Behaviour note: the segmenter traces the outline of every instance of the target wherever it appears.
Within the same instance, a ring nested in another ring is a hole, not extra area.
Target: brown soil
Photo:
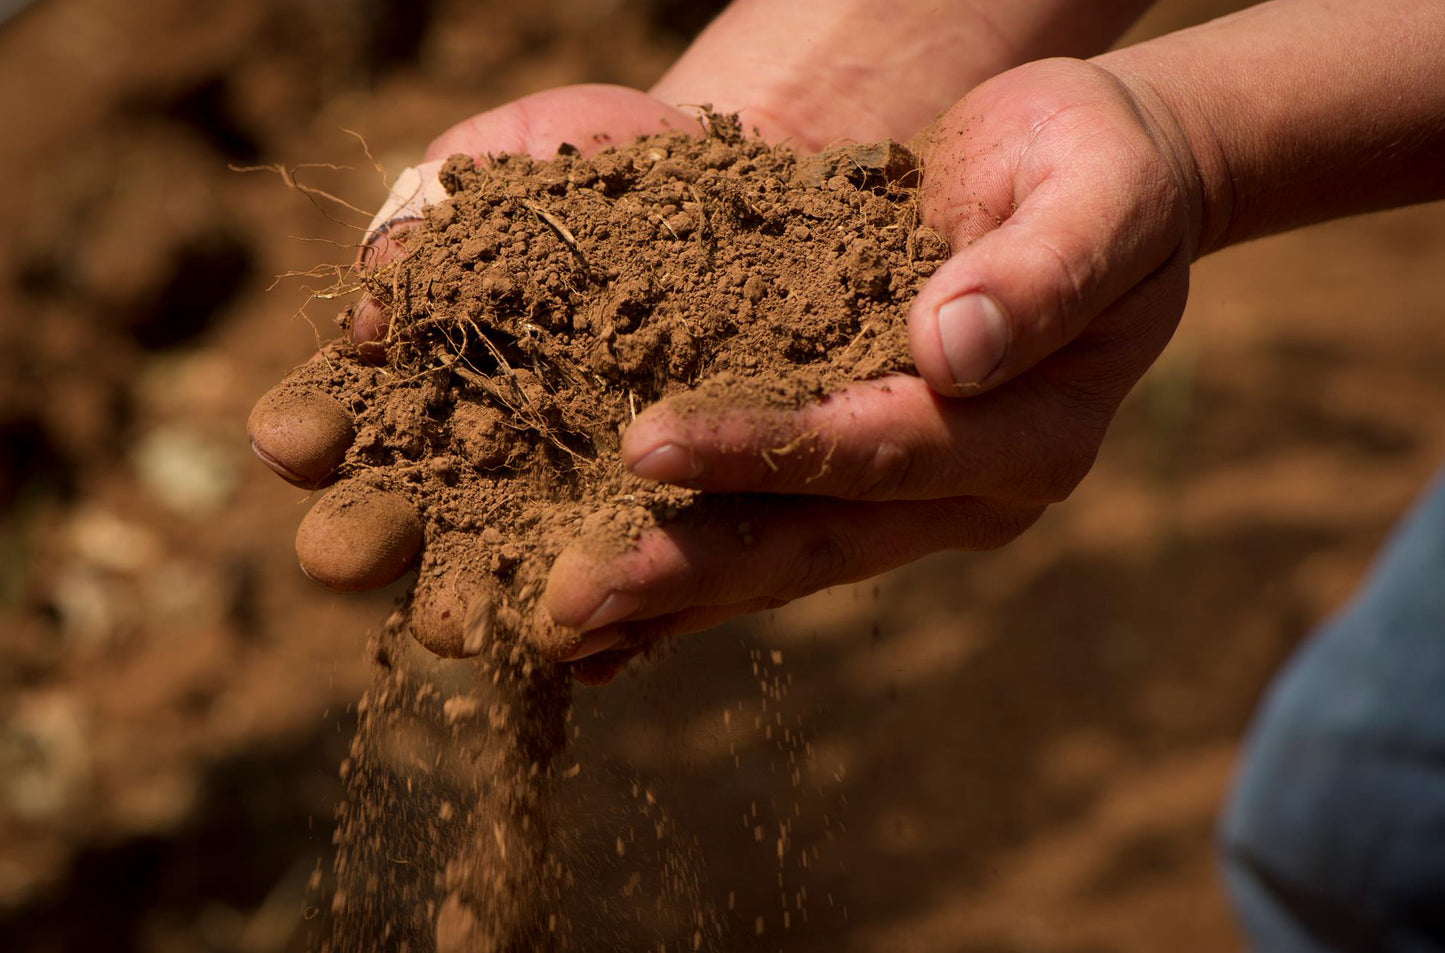
[[[440,172],[450,198],[427,209],[422,223],[402,236],[407,255],[364,279],[386,310],[385,366],[373,366],[367,349],[336,341],[267,398],[269,406],[333,397],[337,429],[356,432],[355,441],[334,475],[342,481],[310,512],[297,537],[302,566],[324,583],[349,586],[357,574],[374,586],[398,577],[425,539],[411,612],[419,639],[442,656],[472,656],[484,648],[486,628],[505,642],[530,637],[550,657],[564,657],[577,634],[552,627],[537,606],[552,559],[573,538],[603,550],[624,545],[646,527],[701,506],[698,494],[636,479],[619,463],[619,435],[633,416],[661,398],[685,394],[695,412],[750,403],[796,405],[849,382],[908,367],[905,305],[948,251],[939,234],[916,223],[917,160],[897,143],[843,147],[799,161],[790,150],[743,138],[734,120],[711,116],[707,137],[668,132],[582,158],[573,147],[545,163],[522,156],[497,156],[479,167],[457,155]],[[378,525],[388,530],[381,546],[360,547]]]
[[[420,676],[405,662],[406,632],[397,614],[372,643],[377,674],[359,707],[360,723],[342,772],[349,793],[337,819],[336,887],[330,899],[330,929],[317,948],[324,953],[367,953],[381,940],[418,950],[435,949],[440,953],[520,953],[566,949],[570,926],[562,900],[570,879],[563,855],[555,843],[551,812],[555,762],[564,743],[571,709],[567,672],[554,665],[537,666],[522,652],[487,652],[466,681],[447,685]],[[431,755],[425,774],[400,789],[390,784],[390,767],[397,754],[414,759],[423,751]],[[407,865],[388,863],[400,844],[413,845]]]

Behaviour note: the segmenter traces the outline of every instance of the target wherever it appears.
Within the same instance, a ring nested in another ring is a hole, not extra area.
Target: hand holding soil
[[[805,284],[807,257],[790,273],[748,274],[757,259],[728,259],[696,185],[698,168],[680,172],[654,227],[673,245],[701,248],[696,281],[717,281],[715,254],[734,268],[709,306],[745,310],[719,319],[743,327],[771,308],[793,325],[843,322],[771,372],[771,400],[714,374],[760,369],[716,360],[700,378],[695,356],[646,354],[671,363],[642,401],[630,384],[620,454],[632,476],[608,478],[613,494],[661,483],[720,495],[699,509],[687,493],[658,496],[671,519],[630,518],[577,539],[558,554],[545,581],[522,582],[514,605],[477,581],[528,557],[486,521],[452,528],[481,562],[463,584],[434,543],[412,610],[422,642],[445,654],[469,654],[462,635],[469,612],[525,611],[539,594],[545,613],[524,624],[567,632],[542,648],[567,661],[596,656],[579,675],[605,679],[642,646],[835,585],[871,576],[936,550],[998,547],[1030,525],[1048,504],[1065,498],[1088,470],[1117,405],[1163,347],[1182,313],[1194,232],[1182,171],[1192,160],[1144,122],[1131,92],[1097,67],[1056,61],[1022,68],[978,88],[923,137],[928,162],[919,207],[881,199],[900,182],[825,174],[807,184],[822,195],[845,189],[860,214],[827,225],[841,236],[828,242],[805,213],[761,229],[838,263],[822,285],[775,295],[772,286]],[[400,576],[420,550],[424,524],[404,487],[375,485],[358,497],[365,473],[318,505],[297,536],[306,571],[334,589],[371,588]],[[493,144],[542,152],[609,109],[630,133],[691,121],[638,93],[595,88],[536,96],[458,127],[430,151],[498,152]],[[251,424],[258,451],[285,477],[314,486],[341,466],[356,435],[348,412],[322,389],[283,387],[261,402]],[[507,467],[506,449],[463,431],[507,427],[529,413],[526,385],[483,412],[467,404],[450,412],[458,460],[432,456],[423,434],[400,435],[400,454],[430,466]],[[600,298],[606,328],[579,317],[557,332],[600,332],[616,363],[639,336],[626,322],[651,315],[661,295],[647,288],[666,263],[641,282],[612,281]],[[521,210],[565,267],[560,282],[596,280],[578,240],[537,198]],[[388,341],[390,303],[368,294],[352,312],[351,335],[362,358],[397,362],[398,344]],[[383,270],[412,251],[421,221],[383,217],[386,232],[373,240],[368,266]],[[477,271],[488,255],[450,210],[428,220]],[[910,363],[868,337],[902,341],[900,316],[907,307],[909,344],[919,372],[844,385]],[[493,306],[511,295],[494,265],[488,271]],[[808,365],[844,358],[827,381]],[[464,359],[442,375],[476,377],[476,368]],[[494,371],[514,371],[498,352],[488,356]],[[610,139],[584,133],[590,152]],[[415,373],[429,357],[412,353]],[[474,347],[496,349],[485,335]]]
[[[480,170],[456,156],[440,172],[451,198],[428,207],[423,221],[386,221],[369,257],[372,292],[346,317],[352,339],[304,367],[259,403],[250,425],[257,451],[283,476],[308,486],[343,478],[304,520],[296,541],[303,569],[334,589],[383,585],[403,572],[427,540],[411,614],[417,637],[443,655],[469,655],[479,650],[464,633],[526,630],[547,655],[569,659],[591,654],[576,628],[536,612],[546,567],[564,543],[581,535],[594,555],[623,550],[645,527],[711,509],[694,506],[696,494],[643,482],[623,471],[616,459],[617,431],[643,407],[705,379],[731,405],[796,406],[846,382],[907,365],[901,307],[947,252],[938,234],[917,227],[915,158],[898,144],[839,151],[799,163],[791,151],[743,140],[735,126],[714,115],[707,139],[672,132],[587,158],[570,144],[548,164],[503,154]],[[511,109],[583,97],[622,104],[624,127],[641,108],[659,127],[670,123],[664,108],[637,93],[591,88],[526,99]],[[589,132],[580,138],[593,151],[611,138]]]
[[[459,339],[489,352],[487,373],[506,372],[508,394],[475,380],[507,414],[452,427],[459,456],[432,458],[429,434],[393,432],[388,452],[421,462],[444,483],[454,462],[526,470],[504,447],[455,434],[526,425],[576,461],[620,458],[627,467],[586,482],[594,520],[560,519],[544,549],[556,562],[545,580],[487,513],[450,516],[452,535],[487,547],[483,576],[518,570],[506,598],[476,580],[461,584],[421,520],[389,516],[385,535],[372,532],[383,512],[403,514],[394,479],[359,472],[366,459],[346,459],[370,503],[338,490],[307,519],[297,543],[309,572],[336,588],[371,586],[397,576],[428,539],[414,611],[418,635],[438,652],[465,654],[461,620],[483,621],[539,631],[542,652],[567,661],[603,654],[584,674],[603,678],[641,645],[883,571],[938,549],[995,547],[1013,538],[1082,479],[1121,400],[1163,348],[1183,311],[1191,260],[1226,243],[1330,214],[1344,214],[1431,191],[1426,149],[1392,158],[1401,173],[1342,188],[1394,127],[1343,130],[1272,110],[1277,97],[1257,97],[1250,113],[1224,112],[1194,93],[1216,82],[1210,45],[1182,35],[1087,62],[1054,60],[1025,65],[978,86],[921,140],[926,173],[916,215],[898,177],[853,157],[810,176],[788,156],[719,136],[717,148],[743,149],[715,162],[695,149],[681,169],[662,142],[658,151],[571,166],[566,155],[537,173],[557,181],[505,196],[511,217],[489,241],[468,233],[447,202],[433,207],[422,234],[443,233],[494,303],[520,293],[530,313],[495,343],[482,332]],[[252,421],[258,449],[290,479],[313,483],[352,435],[346,416],[315,389],[272,393]],[[505,145],[554,149],[580,103],[630,133],[674,125],[682,115],[636,92],[583,90],[539,96],[512,119],[483,117],[455,134],[509,135],[470,151]],[[651,177],[651,193],[623,214],[653,217],[634,253],[668,239],[677,261],[639,271],[614,260],[595,272],[585,242],[547,208],[551,196],[618,196]],[[591,421],[616,425],[623,439],[559,416],[560,427],[535,416],[561,378],[601,373],[625,399]],[[360,303],[350,321],[360,357],[398,359],[394,333],[374,300]],[[431,274],[387,263],[399,235],[389,232],[372,260],[392,282],[387,306],[434,295]],[[548,350],[584,330],[606,342],[614,368]],[[412,347],[407,364],[415,376],[445,360],[456,378],[479,372],[455,340],[452,358]],[[542,281],[557,305],[591,301],[600,312],[536,318],[540,300],[517,284]],[[515,257],[534,239],[543,250],[500,271],[490,263],[500,239]],[[1297,25],[1292,6],[1262,7],[1284,37]],[[1310,149],[1256,155],[1254,141],[1313,142]],[[901,308],[908,307],[908,355],[893,349]],[[1423,105],[1394,117],[1404,135],[1429,111]],[[427,414],[448,395],[429,391],[417,397]],[[473,183],[469,169],[447,167],[455,187]],[[734,241],[771,238],[729,260]],[[603,141],[581,129],[573,154]],[[1223,21],[1214,30],[1249,38],[1247,27]],[[602,298],[575,298],[586,285],[607,288]],[[332,376],[332,390],[373,386]],[[808,205],[829,196],[843,203],[829,212]],[[699,508],[695,490],[727,495]],[[749,337],[751,323],[771,321],[771,330]],[[706,350],[727,337],[736,352]],[[592,442],[570,446],[557,429]],[[514,137],[530,126],[545,142]],[[562,368],[548,377],[538,354]]]

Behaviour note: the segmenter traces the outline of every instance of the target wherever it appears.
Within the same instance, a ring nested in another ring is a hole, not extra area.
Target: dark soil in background
[[[284,555],[306,498],[236,451],[252,401],[316,347],[312,324],[288,318],[308,296],[269,277],[342,256],[287,236],[357,239],[269,177],[233,175],[224,163],[352,159],[358,170],[313,179],[364,207],[380,201],[377,178],[340,127],[358,129],[392,171],[412,162],[429,136],[477,108],[559,82],[601,79],[646,84],[684,41],[661,7],[491,4],[184,3],[42,0],[0,30],[0,208],[9,224],[0,269],[0,491],[0,767],[0,931],[13,949],[279,951],[324,912],[307,907],[307,881],[326,861],[342,763],[366,677],[362,640],[399,594],[341,598],[317,592]],[[658,810],[701,864],[732,950],[1217,951],[1237,944],[1211,868],[1209,826],[1245,719],[1269,673],[1310,624],[1342,601],[1392,520],[1440,461],[1442,210],[1428,208],[1323,227],[1216,257],[1200,266],[1184,331],[1123,412],[1095,473],[1071,502],[999,554],[947,556],[696,640],[617,686],[579,695],[575,769],[557,796],[579,849],[593,857],[590,916],[612,922],[645,921],[666,856],[647,852]],[[787,868],[789,897],[807,885],[809,914],[784,926],[776,832],[792,817],[791,841],[821,848],[806,878]],[[777,715],[815,766],[793,787]],[[1222,12],[1211,3],[1165,3],[1155,27]],[[418,771],[405,746],[386,767],[398,785]]]

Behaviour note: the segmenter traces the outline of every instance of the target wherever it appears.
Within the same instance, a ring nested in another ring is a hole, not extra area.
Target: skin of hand
[[[864,579],[936,550],[996,548],[1031,525],[1047,505],[1065,499],[1087,472],[1119,403],[1166,345],[1184,308],[1199,210],[1194,163],[1172,119],[1155,116],[1126,84],[1097,66],[1074,60],[1050,60],[1024,66],[979,86],[939,121],[926,138],[923,219],[948,237],[955,252],[914,301],[909,316],[910,344],[919,372],[852,386],[798,412],[756,412],[727,407],[678,413],[665,400],[639,415],[623,437],[622,458],[640,476],[700,489],[755,494],[703,518],[646,532],[631,552],[603,563],[579,547],[563,551],[554,566],[543,602],[556,622],[587,633],[574,659],[595,654],[599,677],[635,648],[664,637],[700,630],[742,613],[772,607],[827,586]]]
[[[972,87],[1005,70],[1031,60],[1063,55],[1088,55],[1107,48],[1153,0],[1026,0],[1002,5],[994,0],[953,0],[947,5],[915,0],[734,0],[654,86],[653,95],[666,102],[711,102],[720,112],[740,112],[746,128],[758,127],[768,139],[786,141],[802,151],[819,150],[838,140],[873,141],[890,137],[903,141],[931,122]]]

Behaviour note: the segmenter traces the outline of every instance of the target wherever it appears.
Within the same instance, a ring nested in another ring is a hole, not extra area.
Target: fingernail
[[[416,219],[421,217],[425,207],[442,201],[449,195],[440,183],[437,173],[444,164],[444,160],[434,160],[400,171],[386,200],[368,227],[362,242],[363,246],[369,246],[377,236],[384,233],[400,219]]]
[[[369,236],[361,248],[359,262],[363,271],[372,271],[384,265],[405,257],[408,251],[405,239],[421,224],[421,219],[414,217],[392,219],[385,223]]]
[[[573,662],[609,650],[621,642],[624,637],[624,633],[620,627],[612,630],[589,632],[583,635],[578,645],[566,656],[560,659],[561,662]]]
[[[668,442],[650,451],[629,466],[633,473],[643,478],[663,482],[677,482],[695,479],[701,475],[703,468],[692,449],[676,443]]]
[[[936,318],[942,350],[956,384],[963,390],[972,389],[987,379],[1003,362],[1009,343],[1009,329],[1003,313],[996,302],[986,294],[975,292],[952,300],[939,307]]]
[[[247,423],[248,434],[256,454],[268,467],[292,483],[313,489],[335,476],[355,436],[352,417],[342,405],[327,394],[284,382],[262,396],[253,409]]]
[[[641,607],[643,601],[635,595],[619,592],[611,592],[584,622],[577,627],[579,631],[588,632],[621,620]]]
[[[287,481],[295,485],[304,486],[312,482],[310,478],[290,468],[267,452],[253,439],[251,445],[253,452],[267,467]]]
[[[389,327],[389,320],[385,310],[379,301],[372,295],[364,294],[354,307],[352,312],[351,335],[363,360],[373,364],[385,364],[386,354],[385,340]]]

